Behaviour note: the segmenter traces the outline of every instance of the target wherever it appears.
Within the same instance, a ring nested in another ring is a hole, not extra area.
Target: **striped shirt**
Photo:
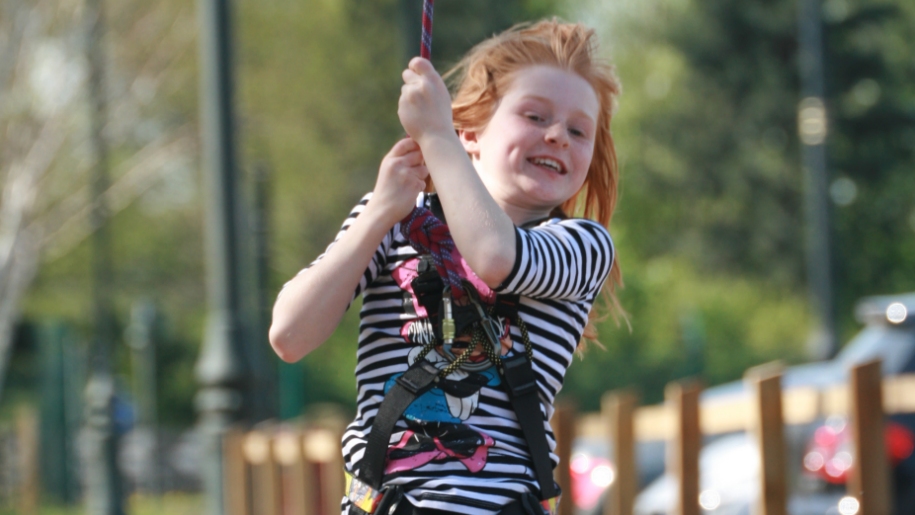
[[[417,398],[398,423],[390,439],[384,484],[402,485],[409,500],[418,507],[458,512],[469,515],[490,515],[528,491],[540,495],[523,435],[500,376],[483,354],[446,378],[442,385]],[[553,403],[587,321],[588,314],[610,270],[615,250],[606,228],[591,220],[552,218],[530,228],[516,228],[516,259],[513,269],[496,293],[520,295],[519,313],[528,328],[552,464],[556,467],[555,439],[548,422],[553,412]],[[355,376],[357,384],[357,414],[342,438],[345,467],[358,478],[367,438],[381,401],[394,380],[408,369],[432,331],[424,310],[414,299],[409,282],[416,274],[417,253],[401,234],[399,223],[387,233],[366,269],[353,298],[363,294]],[[514,353],[525,351],[519,329],[506,322],[504,337]],[[424,357],[443,369],[454,357],[439,346]],[[371,198],[368,193],[350,213],[335,241],[345,232]],[[344,515],[349,514],[350,501],[344,497],[342,508]],[[419,195],[418,206],[426,196]]]

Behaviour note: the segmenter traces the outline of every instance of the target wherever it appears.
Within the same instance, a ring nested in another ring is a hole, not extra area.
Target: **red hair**
[[[503,94],[510,86],[516,72],[529,66],[546,65],[574,73],[585,79],[594,89],[600,104],[593,157],[585,180],[579,192],[558,207],[566,214],[588,218],[609,227],[618,195],[619,168],[610,126],[621,90],[621,86],[613,67],[596,56],[597,39],[593,30],[580,24],[566,23],[553,19],[530,24],[519,24],[477,45],[451,70],[445,74],[454,91],[452,105],[455,130],[482,130],[489,122]],[[609,280],[604,289],[605,297],[613,307],[614,319],[619,313],[625,317],[614,290],[623,283],[618,259],[614,259]],[[591,316],[582,339],[596,340],[595,317]]]

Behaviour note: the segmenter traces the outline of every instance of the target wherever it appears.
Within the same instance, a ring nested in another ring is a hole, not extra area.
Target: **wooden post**
[[[573,515],[574,508],[570,466],[572,446],[575,436],[575,423],[576,409],[574,405],[568,402],[562,402],[556,405],[551,423],[556,439],[556,453],[559,458],[559,465],[555,472],[556,480],[562,491],[562,497],[559,509],[559,515]]]
[[[329,460],[323,464],[324,470],[322,482],[324,486],[326,494],[326,505],[325,514],[330,515],[338,515],[340,510],[340,503],[345,493],[344,463],[341,446],[342,437],[346,427],[346,419],[337,419],[328,424],[328,427],[333,439],[333,446],[334,452]]]
[[[851,368],[851,405],[850,418],[854,450],[854,458],[848,485],[848,493],[856,498],[860,504],[859,513],[863,515],[887,515],[891,514],[890,495],[890,476],[885,446],[881,364],[880,360],[876,359]]]
[[[608,490],[606,500],[603,506],[603,515],[632,515],[634,503],[638,487],[638,479],[635,455],[634,423],[633,419],[638,400],[636,395],[627,391],[614,391],[604,395],[602,399],[602,414],[609,429],[609,444],[611,451],[611,461],[615,469],[615,478]]]
[[[745,377],[755,396],[754,414],[752,424],[753,432],[759,448],[760,464],[760,484],[761,492],[756,514],[761,515],[787,515],[787,467],[781,395],[781,365],[764,365],[750,369],[746,372]]]
[[[320,466],[314,460],[312,446],[311,430],[304,430],[299,436],[303,451],[302,488],[306,503],[301,515],[322,515],[321,498],[321,486],[319,476]]]
[[[225,485],[224,490],[226,515],[253,515],[253,508],[251,503],[250,480],[250,475],[243,448],[245,433],[238,427],[233,427],[226,434],[223,440],[224,470]]]
[[[245,438],[244,447],[245,456],[251,466],[252,484],[252,503],[258,515],[280,515],[280,508],[281,504],[279,476],[276,463],[272,449],[272,431],[268,429],[250,431]]]
[[[303,441],[306,458],[309,463],[312,476],[313,494],[311,501],[313,513],[317,515],[335,515],[339,513],[339,507],[343,494],[344,487],[342,455],[340,447],[340,438],[343,432],[326,427],[314,427],[303,434]]]
[[[676,430],[668,450],[668,469],[675,479],[678,489],[675,511],[676,515],[701,515],[698,502],[699,492],[699,455],[701,444],[699,409],[699,399],[700,387],[695,380],[668,384],[665,390],[665,397],[670,409],[673,410]]]
[[[285,515],[310,515],[308,504],[309,494],[307,481],[308,477],[307,468],[301,438],[301,431],[297,428],[286,427],[278,431],[273,441],[273,451],[274,457],[279,466],[281,490],[281,512]]]

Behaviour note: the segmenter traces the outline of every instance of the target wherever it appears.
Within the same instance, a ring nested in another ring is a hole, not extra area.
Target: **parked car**
[[[915,294],[864,298],[856,307],[856,318],[866,326],[832,360],[791,367],[785,370],[782,380],[783,389],[811,387],[824,389],[847,382],[849,367],[877,358],[882,359],[883,376],[915,373]],[[855,458],[848,441],[848,431],[843,417],[832,417],[804,426],[789,426],[786,431],[792,491],[787,510],[793,515],[852,515],[857,512],[857,503],[845,494],[847,472]],[[703,447],[700,456],[700,504],[705,512],[716,515],[749,514],[759,498],[759,462],[757,444],[743,432],[724,436]],[[911,515],[915,510],[915,413],[889,415],[886,434],[887,450],[892,466],[894,514]],[[676,487],[671,476],[665,474],[646,487],[637,498],[635,509],[636,515],[659,515],[673,513]],[[748,395],[747,386],[742,382],[735,382],[708,389],[703,396],[703,402]]]
[[[597,515],[596,510],[600,509],[606,489],[616,480],[616,468],[607,457],[611,455],[609,443],[606,439],[586,438],[577,438],[574,444],[570,466],[572,485],[572,500],[577,513],[582,515],[591,514]],[[639,488],[643,488],[664,473],[665,442],[661,441],[637,442],[636,454]]]

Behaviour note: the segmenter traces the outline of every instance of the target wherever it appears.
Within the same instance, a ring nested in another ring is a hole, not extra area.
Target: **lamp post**
[[[125,333],[127,344],[131,352],[132,369],[134,382],[133,389],[137,406],[136,431],[148,439],[141,460],[143,466],[138,486],[155,495],[161,495],[161,475],[157,415],[157,407],[156,353],[158,314],[155,304],[150,299],[142,299],[134,303],[131,312],[131,321]]]
[[[89,87],[91,131],[90,140],[95,159],[95,165],[92,186],[91,223],[95,230],[91,239],[93,295],[95,330],[91,351],[90,375],[86,390],[85,442],[87,446],[86,503],[87,512],[92,515],[123,515],[124,511],[122,484],[117,465],[118,436],[115,431],[113,416],[115,389],[111,366],[111,355],[114,336],[111,291],[112,260],[108,234],[108,211],[105,195],[108,188],[108,148],[104,130],[107,119],[107,109],[104,85],[104,56],[102,46],[104,20],[101,0],[87,0],[85,5],[86,51],[89,68]]]
[[[817,319],[815,333],[810,342],[810,356],[819,359],[825,359],[833,356],[838,348],[835,325],[833,275],[832,271],[830,210],[827,191],[828,183],[826,144],[828,132],[828,120],[825,102],[821,0],[800,0],[798,33],[799,45],[799,67],[802,97],[798,109],[798,132],[800,137],[804,177],[806,232],[806,264],[809,293]]]
[[[238,224],[239,181],[234,136],[233,93],[231,40],[231,17],[229,0],[199,0],[201,83],[200,93],[204,185],[206,200],[205,230],[208,303],[207,326],[200,356],[196,366],[196,375],[201,387],[196,399],[204,456],[202,469],[208,515],[223,515],[224,511],[222,439],[230,425],[240,417],[246,373],[241,356],[242,344],[240,281],[238,277],[239,249],[236,239]]]

